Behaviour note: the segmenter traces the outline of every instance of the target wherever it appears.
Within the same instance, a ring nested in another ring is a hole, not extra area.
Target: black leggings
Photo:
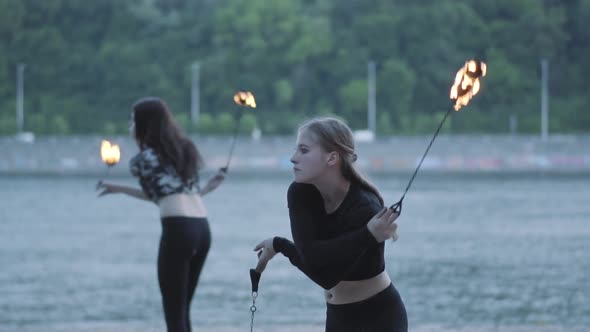
[[[211,243],[211,236],[208,222],[206,218],[177,217],[164,217],[162,221],[162,233],[160,243],[158,259],[158,276],[167,328],[168,332],[191,332],[190,315],[190,304],[196,288],[202,268],[205,262]]]
[[[398,292],[391,283],[389,287],[377,294],[363,301],[341,305],[327,304],[327,315],[325,331],[328,332],[407,332],[408,328],[406,309]]]

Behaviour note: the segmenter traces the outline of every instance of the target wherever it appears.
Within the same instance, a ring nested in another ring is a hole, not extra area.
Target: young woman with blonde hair
[[[281,237],[268,238],[257,245],[254,250],[258,252],[259,261],[256,269],[261,273],[276,253],[281,253],[314,282],[325,289],[325,299],[327,303],[326,332],[370,331],[375,332],[406,332],[408,327],[406,311],[400,295],[393,285],[385,268],[384,253],[384,243],[387,239],[397,237],[396,212],[384,207],[384,202],[377,189],[354,168],[356,156],[352,131],[344,122],[334,118],[316,118],[299,127],[296,150],[291,159],[295,178],[288,191],[288,204],[293,242]]]

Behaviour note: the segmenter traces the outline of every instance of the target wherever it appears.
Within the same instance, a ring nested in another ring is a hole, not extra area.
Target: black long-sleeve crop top
[[[370,219],[383,208],[378,198],[371,192],[364,189],[357,183],[352,182],[347,194],[337,210],[331,213],[326,213],[321,195],[315,186],[308,184],[294,183],[290,185],[288,192],[288,205],[293,242],[281,237],[274,237],[273,242],[274,251],[281,253],[288,258],[292,264],[298,268],[316,283],[325,289],[330,289],[341,281],[352,281],[368,279],[377,275],[385,270],[384,255],[384,244],[377,242],[366,226]]]

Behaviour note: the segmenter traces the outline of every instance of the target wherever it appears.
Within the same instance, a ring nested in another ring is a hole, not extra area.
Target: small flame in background
[[[119,146],[110,142],[106,140],[102,140],[101,145],[101,157],[104,163],[108,165],[108,166],[112,166],[119,162],[120,158],[120,150]]]
[[[454,107],[455,111],[459,111],[462,106],[466,106],[472,98],[475,95],[479,92],[481,83],[480,82],[480,78],[485,76],[487,71],[487,66],[484,62],[477,60],[468,60],[462,68],[456,73],[455,81],[450,92],[450,99],[456,99]]]
[[[239,91],[234,95],[234,99],[235,103],[241,106],[247,106],[252,108],[256,108],[256,102],[254,96],[251,92],[247,91]]]

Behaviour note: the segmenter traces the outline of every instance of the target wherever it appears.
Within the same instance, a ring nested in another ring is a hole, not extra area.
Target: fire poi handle
[[[452,108],[449,108],[436,130],[429,143],[419,162],[412,175],[408,183],[400,200],[396,203],[390,206],[396,213],[401,214],[403,200],[405,196],[410,188],[425,158],[432,146],[435,139],[438,135],[444,123],[452,110]]]
[[[253,293],[257,293],[258,291],[259,282],[261,277],[261,273],[260,273],[254,269],[250,269],[250,276],[252,287],[252,291]]]
[[[107,170],[105,175],[103,179],[108,177],[111,168],[119,162],[121,156],[121,152],[118,144],[113,144],[107,140],[102,140],[101,142],[100,153],[102,161],[107,165]],[[101,179],[97,182],[96,187],[98,191],[99,187],[103,180]]]
[[[113,164],[107,164],[107,170],[105,176],[104,175],[103,179],[98,180],[96,185],[95,190],[98,190],[100,186],[103,182],[103,180],[107,178],[109,176],[111,168],[115,165]]]
[[[401,214],[403,200],[411,186],[419,170],[435,139],[438,135],[444,123],[452,110],[459,111],[462,106],[466,106],[469,102],[480,90],[480,78],[486,76],[487,70],[487,66],[483,61],[471,59],[467,61],[463,67],[456,74],[454,83],[450,92],[450,99],[455,100],[452,107],[448,109],[430,141],[411,177],[400,200],[396,203],[390,206],[396,213]]]
[[[256,102],[254,96],[251,92],[247,91],[239,91],[234,95],[233,99],[236,104],[241,107],[256,108]],[[239,112],[237,121],[234,130],[232,142],[226,166],[221,168],[222,171],[227,173],[235,145],[237,135],[239,131],[241,119],[244,112]]]
[[[240,112],[234,128],[234,132],[233,134],[232,141],[228,158],[226,165],[227,166],[225,166],[219,169],[227,174],[227,170],[228,171],[231,159],[232,159],[233,152],[235,148],[236,140],[240,127],[240,124],[243,112]]]
[[[401,200],[394,204],[390,206],[390,210],[391,209],[399,215],[401,214],[402,209],[403,197]]]
[[[251,319],[250,332],[254,331],[253,330],[254,324],[254,315],[257,309],[255,303],[256,299],[258,295],[258,290],[259,282],[261,277],[261,273],[260,273],[254,269],[250,269],[250,276],[252,288],[252,306],[250,307],[251,315]]]

